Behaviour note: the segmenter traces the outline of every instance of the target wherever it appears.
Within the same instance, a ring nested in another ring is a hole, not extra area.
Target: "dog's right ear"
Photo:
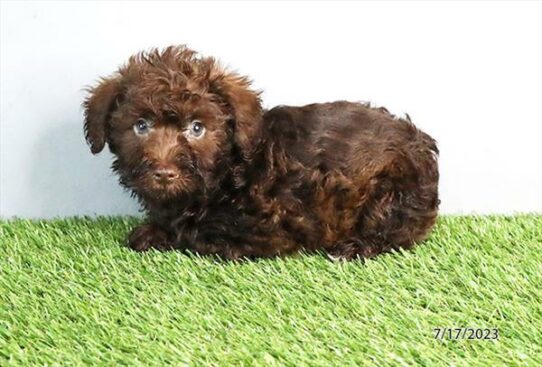
[[[112,77],[110,78],[103,78],[96,87],[88,89],[89,95],[83,103],[85,119],[84,131],[86,140],[90,147],[92,153],[96,154],[102,151],[105,145],[106,139],[106,127],[121,95],[121,88],[120,77]]]

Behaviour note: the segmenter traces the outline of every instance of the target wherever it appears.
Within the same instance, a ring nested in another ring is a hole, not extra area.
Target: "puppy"
[[[89,95],[83,104],[85,112],[84,131],[92,153],[100,153],[106,144],[115,157],[112,168],[119,176],[121,184],[138,199],[148,216],[146,222],[133,230],[127,244],[136,251],[182,249],[202,254],[215,254],[228,259],[280,256],[299,251],[324,251],[334,258],[371,257],[397,248],[409,248],[426,237],[436,218],[438,206],[437,144],[430,136],[419,130],[407,119],[396,118],[383,108],[372,108],[366,104],[343,102],[313,104],[302,107],[279,106],[267,111],[263,110],[259,94],[251,88],[249,78],[224,69],[214,58],[200,56],[184,46],[173,46],[163,50],[156,49],[133,56],[117,72],[89,90]]]

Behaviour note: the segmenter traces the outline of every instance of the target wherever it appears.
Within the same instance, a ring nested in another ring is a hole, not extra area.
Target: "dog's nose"
[[[179,177],[179,175],[177,171],[171,168],[165,167],[161,167],[156,169],[153,173],[153,179],[158,182],[164,184],[172,183],[171,182]]]

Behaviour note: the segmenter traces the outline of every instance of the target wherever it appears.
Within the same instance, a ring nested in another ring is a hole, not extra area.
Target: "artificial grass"
[[[413,251],[388,254],[368,261],[330,262],[323,254],[235,263],[172,252],[135,253],[119,245],[129,230],[139,220],[132,218],[71,219],[48,221],[17,220],[0,222],[0,365],[207,365],[263,366],[452,365],[542,365],[542,215],[522,215],[511,217],[442,217],[430,238]],[[465,327],[498,328],[500,340],[434,340],[434,327]]]

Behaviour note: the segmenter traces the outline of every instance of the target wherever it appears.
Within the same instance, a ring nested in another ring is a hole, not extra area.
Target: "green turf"
[[[334,263],[319,255],[235,263],[171,252],[134,253],[119,245],[137,219],[111,218],[0,222],[0,365],[195,365],[276,366],[439,365],[542,365],[542,215],[523,215],[512,217],[442,217],[428,241],[413,251],[390,254],[365,262]],[[501,340],[434,340],[434,327],[465,327],[498,328]]]

